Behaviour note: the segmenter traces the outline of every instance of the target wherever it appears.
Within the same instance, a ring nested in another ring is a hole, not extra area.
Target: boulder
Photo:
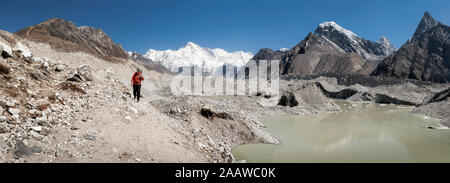
[[[56,72],[60,72],[64,71],[66,67],[64,65],[60,64],[59,64],[55,66],[55,70],[54,71]]]
[[[48,81],[49,79],[49,77],[44,74],[39,70],[37,70],[33,71],[31,74],[30,72],[30,76],[34,79],[38,81],[45,80],[43,81]]]
[[[86,79],[86,81],[92,81],[94,79],[92,69],[87,65],[81,65],[77,68],[77,72],[78,74]]]
[[[6,118],[8,117],[0,115],[0,122],[4,122],[8,119]]]
[[[42,124],[46,123],[47,119],[48,118],[44,116],[42,117],[38,117],[37,116],[36,121],[38,124]]]
[[[3,58],[8,58],[13,57],[13,53],[11,48],[7,45],[1,42],[0,43],[0,53]]]
[[[36,132],[41,132],[42,131],[42,127],[40,126],[33,126],[35,127],[30,127],[30,129]]]
[[[286,96],[286,100],[280,97],[281,101],[279,101],[280,105],[292,106],[300,106],[303,108],[307,108],[318,111],[332,111],[339,110],[339,106],[338,106],[331,101],[316,84],[314,81],[302,81],[298,82],[294,82],[284,91],[280,93],[285,96]],[[295,102],[291,99],[289,97],[293,98],[295,94]],[[299,104],[295,105],[296,101]],[[290,103],[288,104],[288,100]],[[284,105],[285,100],[286,102]]]
[[[216,110],[211,106],[207,105],[206,105],[201,108],[200,113],[201,115],[208,119],[213,119],[217,117],[217,118],[228,119],[233,119],[230,114],[229,114],[225,112],[220,112]]]
[[[83,137],[84,139],[92,141],[96,140],[96,136],[89,134],[84,134]]]
[[[15,147],[13,153],[15,159],[22,158],[22,157],[31,155],[32,152],[31,151],[22,141],[17,141],[15,145]]]
[[[18,51],[22,57],[27,58],[31,57],[33,56],[31,52],[28,47],[24,45],[20,42],[18,42],[14,48],[13,50],[16,51]]]
[[[1,62],[0,63],[0,74],[9,74],[11,72],[11,68],[7,65]]]
[[[83,77],[77,73],[75,72],[70,72],[67,76],[67,81],[80,82],[85,81],[84,77]]]
[[[16,105],[16,101],[7,101],[5,102],[6,106],[10,108],[10,107],[14,107]]]
[[[11,115],[16,116],[14,115],[19,115],[20,112],[21,111],[15,108],[9,108],[8,111]]]

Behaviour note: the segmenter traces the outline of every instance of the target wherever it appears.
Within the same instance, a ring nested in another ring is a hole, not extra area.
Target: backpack
[[[133,82],[136,83],[140,83],[141,81],[141,74],[140,74],[137,72],[135,73],[133,78],[134,78]]]

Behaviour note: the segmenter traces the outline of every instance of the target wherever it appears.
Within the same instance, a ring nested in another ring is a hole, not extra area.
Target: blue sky
[[[450,24],[450,0],[372,0],[368,1],[354,0],[324,0],[320,1],[282,0],[144,0],[140,1],[128,0],[53,0],[23,1],[2,1],[0,29],[12,32],[17,31],[24,27],[36,24],[51,18],[57,17],[72,21],[79,26],[86,25],[102,28],[115,42],[120,44],[127,50],[135,50],[143,53],[150,48],[161,50],[170,49],[177,49],[190,40],[205,47],[222,48],[228,51],[244,50],[255,53],[261,48],[265,47],[275,49],[292,47],[304,38],[308,32],[313,32],[319,23],[326,21],[334,21],[365,39],[377,41],[381,36],[385,36],[398,48],[411,37],[424,12],[428,11],[436,19],[448,25]]]

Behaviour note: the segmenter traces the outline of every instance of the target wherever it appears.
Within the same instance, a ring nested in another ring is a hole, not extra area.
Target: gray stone
[[[88,140],[94,141],[95,139],[96,141],[96,136],[89,134],[84,134],[83,137],[84,138]]]
[[[43,136],[39,134],[40,133],[34,131],[30,131],[29,135],[34,138],[38,140],[40,140],[44,137]]]
[[[31,154],[31,150],[21,141],[17,141],[15,145],[15,147],[13,153],[15,159],[21,158],[25,156],[29,156]]]
[[[57,72],[60,72],[64,71],[66,67],[64,65],[60,64],[55,66],[55,70],[53,71]]]
[[[78,74],[83,77],[88,81],[92,81],[93,80],[93,76],[92,69],[87,65],[80,65],[77,69]]]
[[[80,128],[73,126],[69,129],[74,130],[78,130]]]
[[[48,119],[44,116],[42,117],[40,117],[36,118],[36,122],[41,123],[45,123],[47,120]]]
[[[0,116],[0,122],[4,122],[8,119],[7,118],[6,116]]]
[[[42,148],[37,146],[34,146],[30,148],[30,151],[33,153],[41,153],[42,152]]]
[[[12,57],[13,55],[12,49],[7,45],[1,42],[0,43],[0,53],[3,58],[5,58]]]
[[[32,129],[34,131],[38,132],[42,131],[42,127],[40,126],[33,126],[35,127],[30,127],[30,129]]]
[[[9,108],[8,111],[11,115],[19,115],[20,111],[20,110],[13,108]]]
[[[70,72],[67,77],[67,79],[68,81],[79,82],[85,81],[84,77],[83,77],[77,73],[73,72]]]
[[[14,101],[8,101],[5,103],[7,107],[14,107],[16,104],[16,102]]]

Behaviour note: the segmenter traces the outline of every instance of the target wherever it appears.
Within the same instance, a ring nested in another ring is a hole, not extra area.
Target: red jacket
[[[134,85],[142,85],[142,81],[144,81],[144,78],[142,74],[143,73],[137,72],[133,74],[131,81]]]

